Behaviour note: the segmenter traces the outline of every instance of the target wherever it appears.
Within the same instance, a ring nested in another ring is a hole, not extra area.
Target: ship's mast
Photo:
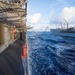
[[[67,30],[69,25],[67,20],[65,18],[64,21],[65,21],[67,25]]]

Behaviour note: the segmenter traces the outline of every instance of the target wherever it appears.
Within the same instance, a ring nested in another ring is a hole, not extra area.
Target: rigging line
[[[34,33],[38,36],[42,36],[46,31],[49,27],[47,26],[44,32],[40,35],[39,35],[33,30]]]
[[[39,36],[34,30],[33,31],[37,36]]]
[[[42,34],[43,36],[43,33],[47,32],[45,31],[50,27],[47,26],[45,30]]]

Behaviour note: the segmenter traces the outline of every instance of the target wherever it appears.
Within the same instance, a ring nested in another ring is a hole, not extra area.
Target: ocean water
[[[63,37],[59,36],[55,36],[50,33],[52,32],[44,32],[46,33],[40,32],[35,33],[33,32],[28,32],[28,45],[29,49],[28,50],[29,62],[29,66],[30,74],[33,75],[75,75],[75,38]]]

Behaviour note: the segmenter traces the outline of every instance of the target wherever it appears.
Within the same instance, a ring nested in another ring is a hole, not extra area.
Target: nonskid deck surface
[[[0,54],[0,75],[24,75],[24,71],[22,63],[21,55],[22,45],[22,41],[20,41],[19,39],[17,40],[13,43],[6,49],[5,50],[5,51]]]

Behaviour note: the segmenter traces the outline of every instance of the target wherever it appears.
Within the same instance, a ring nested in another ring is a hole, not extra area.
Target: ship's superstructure
[[[0,0],[0,53],[4,51],[5,47],[6,48],[12,43],[19,37],[19,32],[21,31],[24,32],[22,31],[26,32],[27,28],[26,26],[26,22],[27,8],[27,0]]]

